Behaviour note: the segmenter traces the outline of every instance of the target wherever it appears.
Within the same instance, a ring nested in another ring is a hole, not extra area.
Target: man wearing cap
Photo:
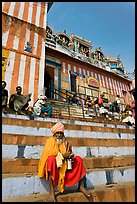
[[[57,185],[59,191],[62,193],[64,191],[64,187],[68,187],[73,186],[79,182],[78,189],[89,199],[91,199],[91,194],[83,187],[83,183],[85,175],[86,175],[86,171],[84,167],[83,162],[80,156],[74,156],[71,146],[64,136],[64,126],[61,122],[57,122],[51,129],[53,136],[51,136],[47,139],[39,162],[38,171],[38,177],[42,178],[43,177],[45,176],[46,180],[49,180],[50,191],[49,194],[48,202],[57,202],[54,189]],[[69,159],[73,160],[72,161],[72,169],[68,170],[67,160]]]

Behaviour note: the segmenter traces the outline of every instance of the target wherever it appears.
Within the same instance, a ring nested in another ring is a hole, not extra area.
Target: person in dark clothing
[[[29,102],[31,99],[31,94],[25,95],[21,94],[22,90],[22,87],[21,86],[17,86],[16,89],[16,93],[15,93],[10,96],[9,103],[9,107],[14,110],[15,110],[17,114],[20,114],[27,115],[23,112],[21,111],[32,111],[33,109],[33,107],[29,106]]]
[[[6,108],[7,108],[8,96],[8,90],[5,88],[7,84],[5,81],[2,81],[2,109],[3,113],[7,113]]]
[[[77,93],[75,92],[72,97],[71,100],[72,103],[79,105],[81,105],[81,102],[78,100]]]

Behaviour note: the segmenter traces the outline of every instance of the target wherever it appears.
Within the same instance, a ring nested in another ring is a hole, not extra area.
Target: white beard
[[[62,139],[56,138],[56,140],[59,146],[62,142],[64,140]]]

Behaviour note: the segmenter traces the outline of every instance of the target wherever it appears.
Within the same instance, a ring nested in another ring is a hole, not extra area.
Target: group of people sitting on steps
[[[52,107],[47,105],[47,97],[43,95],[40,95],[36,102],[32,105],[34,106],[30,106],[29,103],[31,100],[31,93],[26,95],[23,95],[22,92],[22,88],[21,86],[17,86],[16,89],[16,93],[11,94],[10,98],[9,99],[9,109],[13,110],[16,113],[14,114],[29,115],[36,117],[34,116],[42,116],[51,117],[52,113]],[[7,83],[4,81],[2,81],[2,109],[3,113],[7,114],[8,96],[8,91],[6,88]]]
[[[9,108],[13,110],[16,114],[29,115],[34,117],[41,116],[47,117],[51,117],[52,113],[52,107],[47,105],[47,97],[43,95],[40,95],[39,97],[33,105],[34,106],[30,106],[29,103],[31,100],[31,93],[26,95],[22,95],[22,87],[17,85],[16,89],[16,93],[14,93],[10,96],[9,101]],[[84,100],[84,106],[88,108],[88,110],[93,107],[96,112],[99,111],[100,115],[105,117],[108,113],[108,111],[113,112],[120,114],[120,118],[122,122],[126,122],[128,125],[132,125],[135,126],[135,100],[132,101],[131,105],[126,106],[124,111],[121,110],[121,105],[119,95],[117,95],[116,100],[112,103],[104,98],[104,93],[102,93],[94,102],[93,98],[91,99],[89,95],[86,96]],[[7,83],[4,81],[2,81],[2,109],[3,113],[7,113],[8,95],[8,91],[6,88]],[[75,92],[69,100],[69,101],[72,105],[73,103],[81,106],[83,104],[82,103],[78,96],[76,92]]]

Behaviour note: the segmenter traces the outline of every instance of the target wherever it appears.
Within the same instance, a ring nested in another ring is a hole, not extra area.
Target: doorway
[[[48,98],[54,98],[54,93],[52,91],[54,88],[54,69],[52,67],[46,66],[44,77],[44,84],[45,94],[47,97]]]
[[[76,92],[76,79],[77,75],[71,74],[70,73],[71,85],[71,91]]]

